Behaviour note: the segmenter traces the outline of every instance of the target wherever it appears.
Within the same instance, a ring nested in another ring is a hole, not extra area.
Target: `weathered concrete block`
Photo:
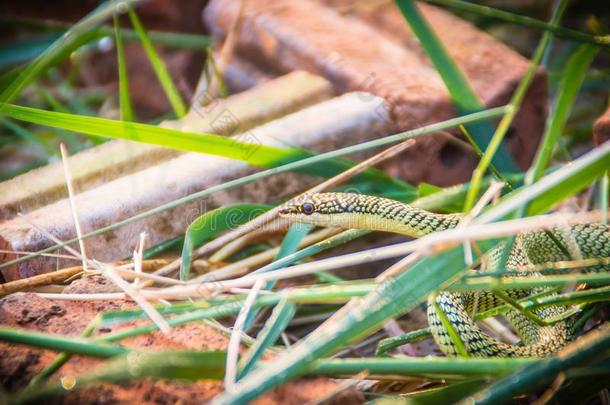
[[[75,199],[84,233],[89,232],[116,222],[206,188],[253,173],[258,169],[240,161],[195,153],[187,153],[168,161],[130,175],[122,177],[77,195]],[[349,93],[307,108],[253,129],[243,139],[254,140],[262,144],[282,147],[297,146],[316,151],[328,151],[378,137],[389,133],[392,124],[382,99],[363,93]],[[184,233],[189,223],[204,212],[224,205],[239,202],[268,202],[290,196],[319,182],[318,178],[288,173],[265,178],[241,187],[215,193],[203,201],[191,202],[86,241],[88,256],[101,260],[111,261],[130,256],[141,232],[147,231],[149,245],[154,245]],[[0,224],[0,249],[35,251],[54,245],[42,233],[34,229],[21,218],[16,218]],[[75,233],[68,199],[64,199],[31,212],[26,216],[33,222],[62,240],[74,239]],[[39,258],[2,270],[6,280],[15,280],[55,269],[56,259]],[[14,256],[8,253],[0,262],[9,260]],[[66,267],[67,263],[60,261],[58,266]]]
[[[278,71],[304,69],[324,76],[330,80],[338,91],[363,90],[384,98],[389,105],[398,131],[446,119],[455,114],[451,100],[444,84],[393,3],[375,7],[363,7],[354,15],[342,15],[326,4],[339,7],[348,0],[305,0],[297,2],[285,0],[251,0],[247,4],[236,45],[238,55]],[[468,79],[481,100],[488,107],[500,105],[507,101],[528,67],[528,60],[466,22],[440,9],[423,5],[421,9]],[[425,181],[446,185],[465,180],[478,159],[473,153],[465,153],[442,139],[429,138],[418,140],[418,145],[401,158],[397,173],[411,182]],[[520,114],[508,134],[508,147],[523,168],[530,163],[543,128],[546,109],[546,85],[543,72],[538,72]],[[205,11],[205,18],[212,33],[219,40],[223,40],[238,9],[239,0],[212,0]]]
[[[187,115],[181,121],[167,121],[161,125],[193,132],[214,133],[228,135],[238,133],[331,97],[333,93],[331,86],[325,79],[302,71],[297,71],[262,84],[242,93],[237,94],[223,100],[205,100],[206,94],[200,96],[200,103],[193,106]],[[141,144],[119,140],[115,140],[69,157],[69,162],[75,189],[78,193],[177,156],[182,152],[151,145]],[[11,218],[18,212],[28,212],[65,197],[67,193],[62,163],[58,162],[32,171],[0,184],[0,220]]]

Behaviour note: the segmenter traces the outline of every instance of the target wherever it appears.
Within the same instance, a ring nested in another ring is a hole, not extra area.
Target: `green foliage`
[[[431,293],[447,286],[464,271],[465,267],[462,247],[458,246],[442,253],[424,258],[395,278],[384,279],[377,288],[358,301],[352,301],[336,314],[332,323],[326,323],[306,337],[297,346],[285,353],[270,366],[261,368],[244,378],[236,390],[224,394],[217,400],[218,404],[232,403],[251,400],[267,390],[301,373],[308,368],[313,360],[333,353],[345,345],[377,328],[382,322],[407,312],[421,302]],[[515,195],[510,195],[479,217],[480,222],[499,220],[517,204],[526,204],[535,199],[537,203],[542,199],[550,206],[563,200],[565,196],[576,191],[571,189],[562,193],[554,192],[555,178],[560,176],[569,182],[574,181],[580,184],[591,183],[605,171],[608,165],[597,164],[601,161],[610,163],[610,145],[592,151],[533,185],[522,187]],[[478,242],[479,249],[482,254],[494,245],[491,241]],[[539,209],[548,208],[544,204],[531,204]],[[279,375],[274,371],[278,368],[284,371]]]
[[[193,249],[212,239],[220,233],[228,229],[231,229],[253,219],[257,216],[267,211],[272,206],[260,204],[235,204],[212,210],[205,213],[197,218],[190,224],[186,230],[181,258],[180,279],[185,280],[189,279],[189,274],[192,258]]]
[[[128,14],[131,22],[144,48],[155,73],[177,117],[183,117],[186,113],[186,107],[183,102],[181,97],[170,76],[164,61],[155,49],[147,33],[137,15],[133,9],[129,9]]]
[[[568,119],[571,110],[585,77],[591,63],[598,51],[598,49],[591,45],[581,45],[572,55],[569,59],[563,76],[560,82],[553,106],[545,127],[545,131],[542,142],[542,146],[538,149],[538,153],[532,167],[528,173],[528,182],[537,181],[542,175],[549,163],[553,151],[556,146]]]
[[[126,381],[153,377],[167,379],[189,380],[193,381],[207,379],[220,380],[224,373],[225,353],[217,351],[207,351],[195,352],[191,351],[177,352],[161,352],[148,353],[138,352],[132,352],[105,363],[93,372],[74,379],[74,385],[70,387],[73,391],[90,385],[104,382],[113,383],[122,383]],[[15,404],[22,403],[31,403],[42,398],[64,394],[66,390],[66,379],[60,382],[50,383],[43,386],[37,386],[24,390],[14,397],[9,399],[9,403]]]
[[[482,160],[469,183],[443,189],[423,182],[416,188],[371,169],[351,181],[366,193],[387,196],[433,211],[457,212],[470,209],[492,179],[484,176],[489,169],[495,177],[511,184],[499,200],[474,220],[476,225],[510,218],[544,213],[597,181],[596,208],[608,210],[610,144],[603,145],[566,165],[549,168],[555,152],[566,144],[562,140],[582,88],[593,76],[591,65],[599,49],[610,47],[608,36],[591,35],[557,25],[568,2],[558,1],[550,23],[461,0],[426,0],[462,11],[494,18],[546,32],[534,54],[529,71],[519,85],[508,106],[486,110],[412,0],[397,0],[398,6],[445,83],[458,112],[473,114],[319,155],[304,150],[271,147],[208,134],[187,133],[135,122],[131,105],[123,41],[141,41],[176,116],[185,115],[186,107],[154,45],[177,46],[209,51],[209,37],[146,31],[130,6],[138,1],[130,0],[120,7],[113,1],[106,2],[74,26],[34,21],[47,32],[15,46],[0,47],[0,69],[35,58],[27,67],[6,72],[0,79],[2,124],[23,139],[53,154],[53,145],[29,127],[17,124],[15,120],[52,127],[63,137],[73,132],[140,142],[237,159],[265,170],[203,190],[84,236],[91,237],[179,205],[288,170],[330,178],[354,165],[340,157],[460,125],[469,126],[465,134]],[[423,404],[472,398],[481,403],[498,403],[550,384],[560,370],[570,381],[551,394],[556,401],[584,400],[608,384],[589,384],[590,375],[607,375],[610,340],[607,324],[589,334],[566,353],[547,359],[386,358],[330,359],[332,355],[380,328],[385,322],[410,311],[438,290],[469,291],[556,287],[512,303],[526,312],[555,305],[576,305],[565,316],[577,314],[579,327],[610,299],[608,273],[545,275],[555,268],[543,269],[544,277],[510,277],[503,274],[471,274],[465,264],[461,246],[428,255],[407,270],[381,280],[347,281],[322,273],[328,285],[308,285],[266,292],[257,297],[245,326],[249,327],[261,308],[274,308],[246,356],[241,360],[237,389],[218,398],[216,403],[239,403],[252,400],[267,390],[302,374],[350,376],[366,370],[372,375],[398,375],[442,381],[448,385],[393,401]],[[107,311],[96,317],[79,338],[0,327],[0,340],[59,351],[60,355],[32,381],[30,386],[7,400],[14,402],[34,402],[66,391],[61,384],[44,382],[74,354],[107,359],[98,368],[76,380],[75,389],[102,382],[123,382],[146,377],[192,380],[222,378],[226,361],[224,352],[143,352],[126,349],[118,341],[158,330],[140,309]],[[119,74],[120,121],[83,116],[92,112],[88,106],[60,98],[38,85],[33,89],[54,112],[10,104],[24,89],[83,46],[102,37],[115,36]],[[543,64],[551,45],[552,34],[585,44],[566,48],[565,69],[552,75],[557,88],[541,145],[528,175],[509,174],[517,168],[501,143],[523,100],[538,65]],[[149,251],[149,255],[182,244],[181,280],[187,280],[193,249],[266,210],[269,206],[242,203],[214,210],[192,221],[185,235]],[[245,299],[240,295],[225,295],[199,301],[183,301],[157,307],[171,326],[237,315]],[[273,272],[366,235],[367,231],[351,229],[299,250],[298,244],[311,228],[293,226],[285,237],[274,261],[253,273]],[[271,363],[260,359],[270,349],[298,311],[307,315],[305,304],[325,304],[323,311],[333,310],[339,302],[347,305],[296,345],[281,352]],[[400,345],[430,337],[428,327],[378,342],[378,356]],[[504,313],[514,307],[504,305],[475,315],[475,320]],[[118,28],[117,15],[128,11],[134,30]],[[580,291],[559,291],[578,282],[601,287]],[[0,265],[1,269],[55,249],[60,245]],[[89,338],[101,326],[123,325],[113,332]],[[476,242],[480,254],[494,246],[497,241]],[[492,138],[491,119],[503,116]],[[113,16],[115,27],[100,25]],[[136,327],[124,325],[140,319]],[[461,341],[454,330],[454,341]],[[57,34],[69,28],[59,39]]]
[[[134,121],[133,112],[129,90],[129,86],[125,56],[125,50],[123,41],[123,37],[119,23],[118,17],[115,15],[113,19],[115,34],[115,40],[117,52],[117,58],[119,82],[119,87],[120,107],[121,111],[120,118],[124,121]]]
[[[97,36],[93,30],[91,30],[118,12],[126,12],[124,8],[136,3],[140,0],[126,0],[120,3],[125,6],[117,8],[117,4],[114,0],[110,0],[103,3],[95,10],[73,26],[67,31],[30,64],[18,74],[18,76],[4,89],[0,95],[0,113],[4,112],[2,103],[9,103],[17,97],[23,90],[28,85],[34,81],[42,74],[51,67],[63,60],[75,50],[87,43]]]
[[[265,323],[265,325],[258,335],[254,345],[249,350],[245,357],[240,362],[240,370],[238,375],[238,379],[242,378],[250,372],[264,353],[266,349],[270,347],[275,342],[291,321],[296,311],[296,304],[283,298],[274,309],[271,315]]]

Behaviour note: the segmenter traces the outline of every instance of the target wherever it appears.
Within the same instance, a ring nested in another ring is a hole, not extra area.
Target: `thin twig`
[[[229,243],[220,249],[209,258],[209,262],[221,262],[232,255],[249,245],[264,238],[277,233],[280,231],[288,230],[289,224],[287,220],[278,221],[277,226],[273,225],[268,227],[260,228],[240,237]]]
[[[143,259],[144,249],[146,238],[146,232],[141,232],[139,242],[137,248],[133,253],[133,263],[134,269],[136,273],[142,273],[142,263]],[[135,278],[133,282],[134,286],[137,286],[141,280],[139,278]]]
[[[276,257],[280,249],[279,246],[248,257],[242,260],[227,265],[218,269],[202,275],[188,281],[189,284],[195,284],[203,281],[214,280],[221,280],[242,275],[246,273],[249,269],[269,263]],[[298,247],[302,248],[326,239],[343,231],[337,228],[324,228],[319,231],[310,234],[301,240]]]
[[[87,264],[87,257],[84,240],[82,238],[82,232],[74,198],[74,194],[71,175],[68,162],[67,153],[65,145],[61,142],[60,149],[62,158],[63,168],[65,178],[68,191],[70,206],[75,227],[77,235],[79,246],[83,259],[82,261],[83,269],[86,273],[88,271]]]
[[[482,210],[501,190],[504,187],[505,183],[494,181],[492,181],[486,192],[481,197],[475,206],[467,213],[463,216],[458,225],[457,228],[462,228],[469,224]],[[468,266],[472,266],[473,262],[472,248],[468,241],[464,241],[463,244],[465,261]]]
[[[81,260],[70,255],[66,255],[49,253],[43,253],[39,256],[58,258],[58,259],[73,260],[79,261]],[[0,249],[0,253],[8,254],[21,255],[30,255],[34,252],[26,251],[8,250],[4,249]]]

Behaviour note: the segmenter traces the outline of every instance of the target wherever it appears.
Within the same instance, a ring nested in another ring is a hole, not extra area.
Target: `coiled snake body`
[[[429,299],[428,320],[434,339],[444,353],[455,356],[459,351],[442,323],[436,308],[431,300],[436,299],[438,310],[442,311],[470,355],[480,357],[498,356],[503,357],[542,357],[555,352],[574,338],[570,320],[557,322],[549,326],[541,326],[517,311],[510,311],[505,316],[522,339],[521,345],[516,345],[499,342],[482,331],[471,317],[474,312],[490,309],[504,303],[491,292],[462,293],[440,292]],[[280,208],[280,215],[293,221],[324,226],[373,230],[397,233],[416,237],[456,227],[462,218],[462,214],[436,214],[393,200],[359,194],[341,193],[318,193],[304,196],[289,202]],[[571,226],[567,231],[563,229],[546,232],[531,232],[519,234],[507,260],[506,271],[519,272],[524,266],[572,259],[557,244],[570,247],[584,259],[610,257],[610,228],[606,225],[596,223]],[[566,311],[566,307],[551,307],[532,311],[538,318],[543,320],[558,316]],[[487,253],[487,264],[492,269],[502,255],[503,249],[501,245]],[[510,298],[517,300],[532,295],[533,290],[512,290],[507,292]],[[598,265],[593,271],[601,271],[602,267]]]

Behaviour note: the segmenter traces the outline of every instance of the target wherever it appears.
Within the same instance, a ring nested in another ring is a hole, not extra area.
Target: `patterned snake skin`
[[[339,193],[319,193],[298,198],[289,202],[280,208],[280,215],[292,221],[327,226],[364,229],[397,233],[417,237],[433,232],[454,228],[462,218],[461,214],[436,214],[393,200],[359,194]],[[505,316],[522,340],[519,346],[500,342],[483,332],[472,318],[472,314],[504,304],[497,296],[490,292],[441,292],[435,295],[437,306],[458,334],[468,353],[476,357],[542,357],[554,353],[572,340],[574,336],[570,321],[562,321],[549,326],[541,326],[517,311],[510,311]],[[602,224],[585,224],[551,231],[557,241],[553,241],[547,233],[542,231],[519,234],[509,255],[506,267],[507,271],[521,274],[524,266],[572,259],[579,257],[584,259],[610,256],[610,227]],[[441,321],[430,296],[428,308],[428,319],[434,339],[444,353],[448,355],[458,355],[458,350]],[[552,307],[532,311],[538,318],[543,320],[560,315],[565,311],[566,307]],[[488,267],[493,269],[502,255],[504,247],[499,245],[486,255]],[[530,290],[511,290],[506,292],[515,301],[538,291]],[[604,267],[600,265],[588,271],[603,271]],[[557,246],[558,240],[573,257]],[[528,272],[529,276],[540,274]]]

